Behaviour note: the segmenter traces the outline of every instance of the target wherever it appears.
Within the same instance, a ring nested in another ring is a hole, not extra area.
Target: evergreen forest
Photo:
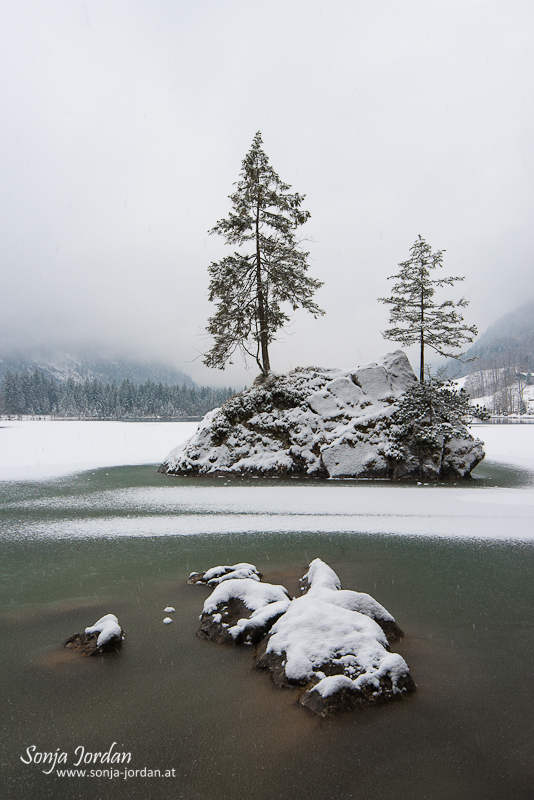
[[[36,369],[31,373],[27,371],[9,371],[4,375],[0,388],[0,413],[11,416],[30,415],[34,416],[45,415],[61,418],[92,419],[100,420],[111,419],[152,419],[156,418],[181,419],[201,417],[210,410],[221,405],[236,392],[230,388],[215,388],[180,385],[169,385],[148,380],[140,385],[126,379],[118,384],[114,382],[104,382],[95,378],[77,382],[71,378],[61,382],[52,377],[48,377]]]

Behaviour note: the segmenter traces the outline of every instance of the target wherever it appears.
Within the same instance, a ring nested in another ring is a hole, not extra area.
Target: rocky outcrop
[[[169,454],[158,471],[175,475],[209,475],[292,476],[330,478],[421,478],[466,477],[483,457],[482,443],[474,440],[464,425],[433,424],[431,429],[439,431],[433,440],[429,436],[421,446],[421,437],[412,437],[400,442],[398,435],[401,426],[398,419],[399,400],[418,382],[403,351],[396,351],[375,362],[351,371],[314,368],[299,368],[286,375],[269,375],[207,415],[192,438]]]
[[[416,688],[402,656],[389,651],[389,644],[404,635],[392,615],[368,594],[342,589],[338,576],[331,568],[319,559],[314,559],[301,582],[303,596],[290,600],[284,587],[271,585],[249,577],[233,578],[219,582],[204,604],[199,635],[218,643],[237,644],[257,644],[255,659],[257,668],[269,671],[277,687],[293,686],[299,689],[299,702],[315,713],[324,716],[368,704],[373,704],[400,697]],[[218,567],[205,573],[219,575],[227,568]]]

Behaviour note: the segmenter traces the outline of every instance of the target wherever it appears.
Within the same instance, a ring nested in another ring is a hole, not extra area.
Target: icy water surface
[[[532,626],[534,547],[532,540],[533,492],[530,473],[484,465],[476,480],[443,487],[357,482],[192,481],[156,475],[153,467],[112,468],[43,483],[2,483],[2,525],[0,533],[0,571],[3,710],[1,772],[2,798],[184,798],[202,800],[253,796],[262,800],[346,799],[531,798],[534,786],[532,677],[534,662]],[[190,571],[243,560],[255,563],[268,581],[285,584],[293,594],[310,559],[322,557],[339,573],[344,587],[368,591],[394,614],[407,636],[397,648],[407,660],[419,690],[408,699],[323,721],[295,704],[293,692],[275,690],[267,675],[253,670],[250,648],[225,648],[194,636],[207,589],[184,583]],[[175,770],[172,777],[60,777],[29,761],[26,751],[64,753],[71,769],[81,753],[106,752],[114,742],[114,751],[132,754],[128,770]],[[59,646],[64,639],[109,612],[116,613],[128,635],[121,653],[98,659],[77,659]],[[166,605],[176,607],[173,625],[162,625]]]

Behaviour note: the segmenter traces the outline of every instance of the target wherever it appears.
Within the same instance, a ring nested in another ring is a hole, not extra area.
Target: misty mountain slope
[[[128,380],[135,384],[142,384],[149,380],[158,383],[170,385],[185,385],[191,387],[195,385],[190,376],[163,363],[146,363],[127,358],[113,358],[89,351],[68,352],[64,351],[52,351],[44,349],[0,354],[0,381],[7,371],[20,373],[25,370],[31,373],[36,369],[43,373],[46,377],[62,381],[73,379],[75,383],[81,383],[87,379],[91,380],[95,378],[105,383],[120,383],[124,380]]]
[[[466,364],[463,373],[473,372],[494,367],[516,367],[526,373],[534,367],[534,300],[532,299],[525,304],[502,316],[483,333],[466,353],[466,358],[476,358],[476,360]]]
[[[501,317],[485,331],[463,357],[465,363],[453,362],[447,365],[448,373],[456,378],[462,376],[459,382],[476,402],[484,406],[494,415],[523,414],[532,414],[534,410],[534,389],[532,375],[534,367],[534,299],[526,303]]]

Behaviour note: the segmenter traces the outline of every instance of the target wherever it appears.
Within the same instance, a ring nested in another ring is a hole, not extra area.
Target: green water
[[[346,798],[428,800],[456,798],[532,798],[534,785],[532,680],[534,661],[532,628],[534,547],[530,543],[491,542],[307,530],[262,533],[224,533],[225,514],[214,505],[208,511],[220,520],[220,534],[150,536],[154,523],[171,525],[179,510],[160,502],[148,503],[151,490],[174,492],[177,484],[148,467],[107,469],[46,483],[5,485],[0,543],[2,675],[2,798],[174,798],[231,800],[236,797],[342,800]],[[418,688],[415,695],[385,706],[322,721],[295,704],[293,692],[276,690],[267,675],[253,670],[251,649],[222,647],[196,638],[197,619],[208,590],[185,582],[190,571],[243,560],[255,563],[269,581],[284,584],[293,594],[310,559],[320,556],[338,572],[344,587],[368,591],[393,613],[407,635],[396,649],[406,658]],[[131,753],[130,769],[175,770],[175,777],[97,778],[45,776],[42,765],[21,762],[31,744],[40,752],[67,752],[69,769],[80,745],[88,752],[105,752],[115,742],[115,751]],[[60,645],[65,638],[109,612],[116,613],[127,635],[123,651],[101,659],[73,659]],[[526,486],[530,476],[487,466],[477,485]],[[65,537],[65,525],[91,520],[93,536]],[[114,526],[127,519],[143,536],[114,536]],[[145,509],[124,500],[131,489],[147,502]],[[162,625],[166,605],[176,607],[173,625]],[[213,482],[214,497],[220,497],[221,483]]]

